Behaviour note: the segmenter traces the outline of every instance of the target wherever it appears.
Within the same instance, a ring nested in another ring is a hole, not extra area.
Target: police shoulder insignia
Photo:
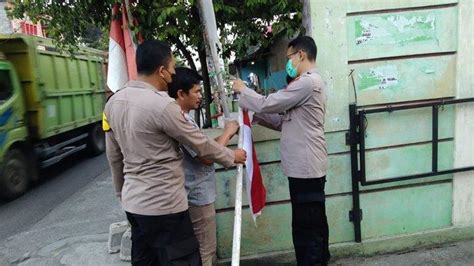
[[[111,130],[110,126],[107,119],[105,112],[103,112],[102,123],[102,128],[104,132],[107,132]]]

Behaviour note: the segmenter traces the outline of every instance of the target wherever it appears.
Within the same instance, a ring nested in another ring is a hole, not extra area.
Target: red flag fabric
[[[246,111],[242,111],[243,127],[243,149],[247,152],[246,169],[246,186],[249,204],[250,208],[254,221],[258,215],[260,215],[265,205],[266,197],[266,190],[263,183],[263,179],[260,168],[255,149],[253,142],[251,131],[251,120],[248,111],[244,110]]]
[[[132,79],[136,79],[137,75],[136,63],[135,60],[136,46],[133,41],[131,30],[130,32],[127,16],[127,11],[125,5],[120,3],[115,3],[113,7],[109,43],[109,53],[107,79],[107,85],[113,93],[127,84],[125,83]]]

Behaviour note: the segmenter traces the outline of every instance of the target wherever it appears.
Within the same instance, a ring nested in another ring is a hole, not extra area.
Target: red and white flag
[[[137,75],[136,62],[135,63],[136,46],[133,40],[132,32],[130,31],[127,16],[126,5],[119,3],[115,3],[112,12],[112,19],[110,32],[108,62],[107,85],[113,93],[114,92],[123,87],[129,80],[136,79]]]
[[[243,149],[247,152],[246,167],[246,186],[248,199],[252,216],[253,216],[254,222],[258,215],[260,215],[265,205],[266,197],[266,190],[264,186],[260,168],[252,138],[251,121],[248,111],[242,111],[243,129]]]

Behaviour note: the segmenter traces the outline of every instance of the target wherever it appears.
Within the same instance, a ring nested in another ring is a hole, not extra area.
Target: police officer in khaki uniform
[[[260,95],[245,86],[241,80],[234,81],[233,88],[235,92],[240,93],[240,107],[256,112],[253,121],[270,128],[281,131],[281,162],[284,174],[288,176],[290,195],[292,206],[292,225],[293,241],[298,265],[326,265],[330,258],[328,246],[328,238],[329,234],[325,208],[325,195],[324,191],[327,167],[327,149],[324,134],[324,119],[326,108],[326,87],[315,65],[317,52],[316,44],[311,37],[301,36],[289,42],[287,53],[288,61],[286,67],[287,74],[294,79],[286,88],[266,97]]]
[[[138,75],[138,80],[132,81],[112,96],[106,105],[104,113],[104,128],[106,132],[106,149],[116,193],[120,199],[132,229],[132,265],[201,265],[198,243],[194,234],[188,209],[187,193],[184,186],[183,155],[179,147],[179,142],[192,148],[200,157],[214,161],[228,167],[245,162],[245,151],[238,149],[233,151],[217,143],[189,123],[182,114],[180,106],[166,92],[175,70],[175,62],[168,44],[158,41],[148,40],[138,46],[136,58]]]

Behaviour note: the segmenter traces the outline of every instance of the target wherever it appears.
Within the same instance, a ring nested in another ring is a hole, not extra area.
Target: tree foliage
[[[237,57],[245,56],[250,46],[269,47],[276,36],[284,35],[291,36],[298,31],[303,31],[301,24],[301,13],[302,5],[299,0],[214,0],[214,9],[223,44],[223,56],[228,58],[233,50]],[[30,1],[14,0],[10,14],[17,18],[29,17],[34,21],[40,20],[47,30],[48,36],[57,42],[58,46],[71,50],[80,42],[91,44],[96,47],[102,48],[108,42],[108,30],[112,16],[111,11],[112,5],[118,0],[84,0],[80,1],[66,0],[60,0],[50,1],[46,0]],[[192,61],[192,53],[201,49],[203,42],[202,25],[200,21],[197,0],[179,0],[175,1],[163,0],[130,0],[132,14],[138,21],[138,25],[133,31],[140,31],[144,38],[156,38],[165,40],[174,46],[187,61]],[[270,25],[272,26],[272,34],[267,32]],[[103,33],[98,36],[97,31]]]
[[[110,2],[104,1],[67,1],[61,0],[49,1],[45,0],[35,1],[27,1],[15,0],[9,11],[10,16],[21,19],[28,17],[34,22],[41,21],[42,25],[46,30],[49,37],[53,39],[59,48],[66,49],[72,52],[75,47],[80,43],[85,43],[93,47],[103,49],[108,39],[103,37],[111,18],[111,6]]]
[[[233,51],[237,59],[246,56],[251,47],[265,48],[271,45],[275,39],[281,36],[292,36],[297,32],[305,33],[302,24],[302,3],[298,0],[213,0],[217,26],[219,30],[223,49],[221,53],[225,59],[230,57]],[[72,53],[79,43],[85,43],[96,48],[107,50],[108,33],[112,17],[112,5],[122,0],[40,0],[34,1],[12,0],[13,6],[9,12],[12,17],[23,18],[27,16],[34,21],[41,21],[47,32],[59,48],[65,49]],[[130,11],[139,24],[131,30],[141,33],[144,39],[155,38],[166,41],[172,45],[180,58],[186,59],[190,68],[196,69],[193,58],[198,56],[202,66],[204,81],[207,123],[209,123],[209,105],[211,98],[209,77],[206,67],[206,55],[203,37],[203,26],[199,17],[198,0],[129,0],[131,4]],[[272,29],[271,33],[267,30],[270,25]]]

